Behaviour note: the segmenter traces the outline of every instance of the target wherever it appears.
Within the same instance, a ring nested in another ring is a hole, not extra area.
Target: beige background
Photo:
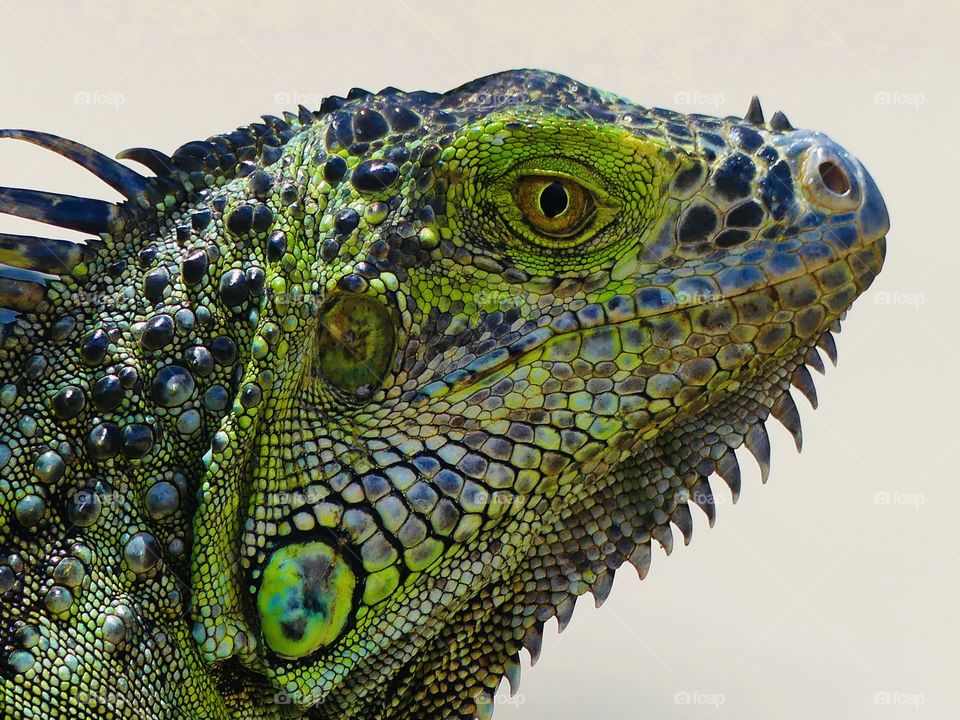
[[[322,96],[358,86],[442,90],[495,70],[528,65],[556,70],[651,105],[715,114],[742,114],[752,93],[760,94],[768,114],[781,107],[796,125],[824,130],[865,161],[885,194],[892,218],[887,269],[853,311],[839,340],[841,365],[820,382],[821,410],[802,407],[806,451],[797,457],[784,430],[773,428],[773,479],[763,488],[749,460],[741,502],[734,508],[724,493],[715,530],[698,521],[695,542],[666,559],[658,555],[646,582],[624,567],[606,606],[598,612],[582,598],[570,628],[558,637],[551,622],[540,664],[525,673],[519,696],[501,703],[497,719],[542,718],[956,718],[960,701],[960,540],[958,471],[960,212],[957,199],[960,50],[960,16],[944,2],[776,2],[536,3],[372,2],[192,3],[172,8],[121,3],[27,4],[0,2],[0,125],[51,130],[111,153],[142,144],[167,150],[302,103],[315,108]],[[0,184],[116,197],[68,163],[28,147],[0,142]],[[21,232],[25,224],[4,219],[2,229]]]

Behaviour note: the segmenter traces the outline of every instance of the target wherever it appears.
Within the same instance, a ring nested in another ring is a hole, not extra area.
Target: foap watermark
[[[276,705],[294,705],[308,707],[322,700],[323,696],[322,690],[318,689],[314,692],[296,691],[288,692],[284,691],[280,691],[274,694],[273,700]]]
[[[918,108],[926,103],[926,96],[922,93],[913,93],[896,90],[877,90],[873,96],[873,101],[875,105],[894,106],[904,106]]]
[[[92,106],[107,106],[118,108],[126,103],[126,98],[124,94],[117,92],[93,90],[78,90],[73,95],[73,102],[75,105]]]
[[[84,488],[73,493],[71,499],[71,504],[77,511],[82,513],[85,509],[102,508],[121,508],[125,506],[126,502],[126,498],[122,493],[115,491],[104,491],[91,488]]]
[[[273,98],[273,103],[280,107],[289,108],[303,105],[309,109],[318,108],[323,101],[324,96],[320,94],[295,90],[281,90],[274,93]]]
[[[878,691],[874,693],[873,699],[874,705],[914,707],[918,709],[926,703],[926,696],[922,693],[909,692],[897,690],[891,691]]]
[[[878,305],[888,305],[912,307],[918,309],[926,303],[926,296],[922,293],[911,293],[899,291],[876,291],[873,296],[874,303]]]
[[[105,291],[93,291],[87,290],[80,288],[70,295],[70,301],[76,306],[87,307],[97,309],[102,309],[119,306],[125,303],[124,291],[121,288],[111,292]]]
[[[474,301],[479,308],[489,313],[498,311],[505,311],[510,309],[523,307],[526,303],[523,293],[511,293],[501,290],[481,290],[474,294]]]
[[[725,104],[726,100],[725,95],[717,93],[706,93],[695,90],[680,90],[675,93],[673,97],[675,104],[686,106],[696,106],[717,107]]]
[[[471,506],[485,506],[490,508],[505,509],[515,505],[521,505],[527,501],[525,497],[506,490],[489,490],[473,483],[470,483],[463,489],[463,501]]]
[[[490,93],[476,93],[472,98],[474,103],[479,105],[481,104],[492,105],[513,104],[521,102],[524,97],[518,94]]]
[[[699,291],[679,291],[675,293],[676,303],[678,307],[696,307],[712,305],[720,305],[723,301],[723,296],[718,292],[716,293],[705,290]]]
[[[507,705],[522,706],[525,702],[525,696],[521,693],[511,694],[508,692],[501,692],[496,695],[494,701],[497,706]]]
[[[726,698],[724,694],[720,693],[714,693],[694,690],[694,691],[681,690],[674,693],[673,697],[673,701],[675,705],[711,707],[717,709],[726,703]]]
[[[314,505],[321,502],[329,496],[330,492],[328,488],[320,486],[310,486],[301,490],[289,490],[273,492],[269,494],[270,500],[270,505],[283,505],[297,507],[308,505]]]
[[[287,292],[276,292],[269,288],[265,288],[263,292],[267,300],[282,311],[291,306],[301,306],[308,307],[311,314],[315,313],[326,299],[319,294],[309,293],[303,291],[297,288]]]
[[[918,509],[925,504],[926,500],[925,495],[920,493],[908,493],[900,491],[890,491],[882,490],[873,494],[873,504],[885,506],[901,506],[912,507]]]
[[[694,489],[689,491],[685,498],[678,496],[678,500],[684,499],[687,501],[692,502],[700,507],[705,507],[711,505],[715,506],[724,505],[730,502],[729,496],[722,493],[715,495],[711,492]]]

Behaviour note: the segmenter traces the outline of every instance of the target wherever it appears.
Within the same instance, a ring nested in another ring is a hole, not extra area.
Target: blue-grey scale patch
[[[879,233],[881,228],[888,223],[888,216],[884,201],[872,178],[864,169],[863,174],[866,185],[864,189],[865,199],[860,209],[859,215],[861,230],[865,235],[870,236]]]
[[[712,182],[718,194],[726,200],[731,201],[746,197],[750,194],[752,182],[756,174],[756,168],[753,160],[743,153],[735,153],[726,158],[714,172],[712,178]]]
[[[691,166],[678,172],[673,181],[673,191],[681,196],[686,196],[692,193],[702,182],[707,169],[703,163],[697,162]]]
[[[752,235],[749,231],[737,228],[726,229],[721,232],[714,238],[714,242],[718,247],[727,248],[735,246],[743,243],[750,239]]]
[[[678,242],[689,244],[706,241],[716,231],[719,221],[716,210],[709,203],[692,203],[686,210],[681,218],[677,235]]]
[[[741,149],[749,153],[756,151],[763,143],[763,138],[760,133],[750,128],[742,126],[736,126],[730,132],[730,139],[731,143],[738,145]]]
[[[765,216],[763,208],[756,200],[751,199],[733,208],[726,216],[726,225],[729,227],[757,227],[762,223]]]
[[[768,164],[774,164],[779,158],[779,154],[776,148],[770,145],[765,145],[758,151],[757,156]]]
[[[793,188],[792,172],[788,163],[784,160],[779,160],[770,169],[761,181],[759,185],[762,201],[772,216],[777,220],[781,220],[796,207],[796,199]]]
[[[823,214],[812,210],[805,213],[796,224],[801,228],[818,228],[823,226],[825,218]]]

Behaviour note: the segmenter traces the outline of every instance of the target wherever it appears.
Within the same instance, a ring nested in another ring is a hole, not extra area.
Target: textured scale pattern
[[[172,155],[139,147],[118,154],[152,172],[144,175],[83,145],[42,133],[6,129],[0,137],[31,142],[80,163],[126,197],[122,204],[0,187],[0,212],[90,233],[87,243],[0,233],[0,557],[0,697],[6,717],[164,720],[176,718],[488,718],[502,677],[516,688],[523,648],[536,660],[546,620],[569,623],[577,597],[591,592],[599,606],[625,561],[645,577],[656,545],[670,554],[676,530],[689,543],[694,503],[714,522],[716,477],[740,494],[736,449],[745,445],[768,477],[771,451],[763,423],[772,415],[802,442],[791,386],[817,404],[810,368],[823,372],[822,351],[835,363],[838,322],[882,268],[888,219],[880,193],[861,163],[821,133],[795,129],[780,111],[767,122],[755,98],[744,118],[716,118],[642,107],[551,73],[522,69],[482,78],[444,94],[360,91],[178,148]]]

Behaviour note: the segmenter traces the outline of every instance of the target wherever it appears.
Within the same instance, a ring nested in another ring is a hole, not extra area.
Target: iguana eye
[[[565,177],[542,175],[528,175],[518,178],[514,192],[515,200],[526,222],[538,233],[556,239],[566,239],[577,235],[592,222],[596,214],[596,202],[592,193],[577,182]]]

